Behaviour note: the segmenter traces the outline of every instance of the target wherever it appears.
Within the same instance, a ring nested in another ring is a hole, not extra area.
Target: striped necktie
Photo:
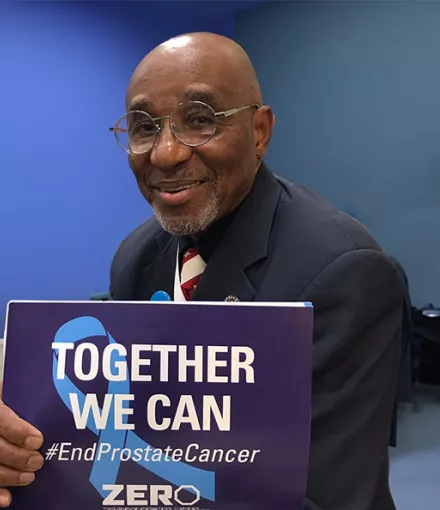
[[[195,248],[190,248],[185,251],[182,261],[181,278],[181,289],[186,300],[189,301],[195,289],[199,282],[206,265],[206,264]]]

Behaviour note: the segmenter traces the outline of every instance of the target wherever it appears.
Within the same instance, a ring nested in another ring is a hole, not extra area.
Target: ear
[[[275,123],[275,116],[270,107],[268,106],[263,106],[257,110],[254,116],[254,129],[255,151],[259,156],[259,160],[263,158],[271,139],[272,133]]]

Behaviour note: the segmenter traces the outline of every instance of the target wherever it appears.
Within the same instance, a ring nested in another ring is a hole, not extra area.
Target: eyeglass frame
[[[178,104],[173,108],[169,115],[157,117],[153,117],[143,110],[131,110],[127,112],[121,117],[117,121],[114,126],[109,128],[109,131],[114,133],[117,143],[124,151],[131,155],[139,155],[146,154],[152,150],[161,132],[161,126],[158,121],[168,119],[171,132],[178,141],[184,145],[191,147],[199,147],[209,142],[214,136],[217,130],[217,120],[229,117],[246,109],[253,107],[257,109],[261,108],[263,105],[255,102],[240,107],[218,112],[217,112],[208,104],[202,101],[196,101],[185,101]],[[206,140],[198,144],[188,144],[179,139],[175,133],[171,121],[171,117],[176,109],[187,103],[197,103],[208,107],[214,114],[216,121],[214,130],[211,136]],[[153,121],[156,128],[156,133],[154,141],[151,148],[143,152],[134,152],[124,147],[120,142],[117,135],[117,131],[122,132],[128,132],[128,130],[117,128],[117,125],[130,113],[141,113],[149,116]]]

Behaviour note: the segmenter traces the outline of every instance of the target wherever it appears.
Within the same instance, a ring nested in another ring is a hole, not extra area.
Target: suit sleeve
[[[397,273],[388,258],[382,252],[371,250],[359,250],[343,254],[318,275],[301,296],[301,301],[311,301],[315,309],[313,397],[310,462],[306,510],[388,510],[394,508],[388,489],[388,447],[393,410],[395,401],[400,348],[403,301],[403,287]]]

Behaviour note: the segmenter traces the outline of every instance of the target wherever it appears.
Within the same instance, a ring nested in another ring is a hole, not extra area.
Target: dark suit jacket
[[[396,391],[402,316],[402,288],[394,267],[363,226],[307,190],[275,177],[263,163],[258,173],[253,190],[241,206],[213,255],[193,296],[194,301],[224,301],[228,295],[235,295],[242,301],[285,302],[303,301],[312,302],[315,310],[312,421],[310,462],[306,510],[391,510],[395,508],[389,491],[388,480],[388,445],[391,419]],[[128,236],[119,247],[112,264],[110,293],[114,300],[148,300],[156,290],[165,290],[172,296],[177,240],[163,230],[153,217],[145,222]],[[141,274],[145,283],[140,287]]]

